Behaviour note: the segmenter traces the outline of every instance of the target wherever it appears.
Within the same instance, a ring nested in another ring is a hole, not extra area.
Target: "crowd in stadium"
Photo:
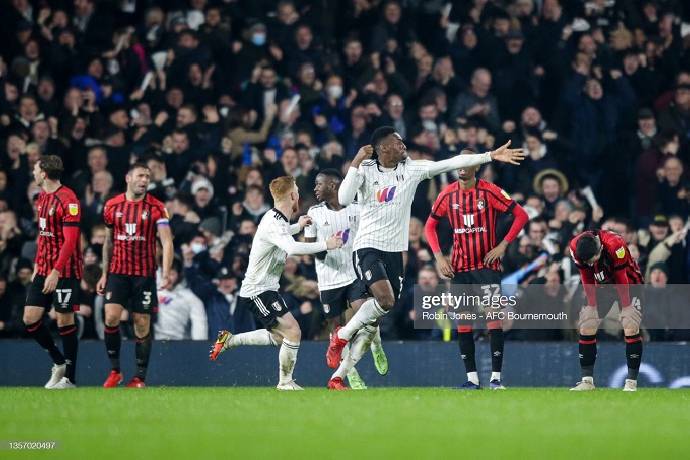
[[[313,192],[316,172],[329,167],[346,172],[349,162],[377,126],[391,125],[404,137],[410,158],[445,159],[467,148],[485,152],[509,140],[529,153],[521,166],[485,166],[480,177],[498,184],[524,206],[530,218],[523,234],[510,246],[502,263],[506,277],[523,284],[543,284],[544,294],[560,304],[570,298],[579,275],[567,252],[568,241],[585,228],[606,228],[621,233],[653,287],[688,282],[690,254],[685,224],[690,211],[690,185],[686,182],[690,143],[690,9],[679,0],[540,0],[389,1],[365,0],[308,2],[295,0],[51,1],[7,0],[0,23],[0,337],[23,337],[22,311],[33,269],[37,226],[32,204],[38,192],[30,171],[41,154],[58,154],[66,165],[63,180],[82,199],[83,297],[78,317],[82,339],[103,338],[103,298],[95,294],[105,229],[101,216],[105,200],[124,189],[127,166],[136,159],[147,162],[152,174],[150,193],[166,203],[175,239],[174,288],[159,292],[160,308],[155,329],[156,339],[210,339],[220,328],[239,333],[256,328],[252,313],[235,307],[256,224],[272,204],[266,187],[273,178],[288,174],[297,178],[303,213],[316,202]],[[413,206],[405,285],[409,289],[381,324],[383,339],[442,339],[442,331],[415,330],[412,285],[432,290],[441,282],[422,228],[435,198],[456,176],[445,174],[421,184]],[[289,257],[281,291],[307,340],[325,337],[312,257]],[[514,331],[513,338],[564,340],[569,331]],[[441,243],[448,250],[452,238],[448,228],[441,229]],[[654,339],[683,338],[660,332]]]

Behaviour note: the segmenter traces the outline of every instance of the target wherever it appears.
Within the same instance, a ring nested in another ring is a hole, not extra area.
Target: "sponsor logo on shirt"
[[[39,218],[39,235],[45,237],[53,237],[55,236],[53,232],[46,231],[47,223],[47,222],[46,218]]]
[[[136,223],[125,223],[125,234],[118,234],[116,237],[117,240],[122,241],[144,241],[147,239],[143,236],[136,235]]]
[[[387,203],[392,201],[395,195],[396,190],[397,186],[388,186],[390,187],[385,187],[376,191],[376,198],[378,202],[383,203]]]
[[[453,233],[457,234],[482,233],[487,231],[486,227],[474,227],[475,221],[474,214],[466,214],[462,216],[465,227],[455,229]]]
[[[336,234],[336,236],[341,238],[343,242],[343,244],[346,244],[349,238],[350,231],[349,227],[348,229],[342,231],[338,231]]]

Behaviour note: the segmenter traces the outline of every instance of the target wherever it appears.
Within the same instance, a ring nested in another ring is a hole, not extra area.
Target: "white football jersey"
[[[311,254],[326,250],[326,242],[308,243],[300,243],[295,241],[291,234],[299,232],[299,224],[290,225],[286,217],[274,207],[262,217],[253,240],[247,269],[240,290],[240,296],[247,297],[256,296],[267,291],[278,291],[280,279],[282,275],[288,253],[301,254]]]
[[[399,252],[408,250],[411,207],[418,184],[422,181],[431,177],[429,166],[432,162],[424,160],[412,160],[408,158],[391,169],[382,167],[374,160],[363,161],[358,170],[358,175],[362,177],[361,184],[358,189],[357,199],[360,206],[360,217],[359,230],[355,238],[353,249],[372,248],[389,252]]]
[[[337,211],[330,209],[326,203],[321,203],[310,208],[307,214],[312,218],[312,225],[305,227],[304,233],[305,237],[315,237],[317,241],[323,241],[335,234],[342,236],[343,246],[336,250],[329,250],[324,260],[315,257],[315,263],[319,289],[324,290],[334,289],[348,285],[355,281],[356,277],[352,259],[353,241],[357,231],[359,216],[359,207],[355,202]]]

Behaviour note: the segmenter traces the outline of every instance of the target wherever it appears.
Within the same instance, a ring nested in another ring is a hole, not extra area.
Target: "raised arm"
[[[361,185],[362,185],[364,178],[358,171],[356,168],[351,166],[342,182],[338,191],[338,201],[343,206],[347,206],[353,202]]]
[[[429,162],[428,167],[430,177],[446,172],[468,167],[479,165],[493,161],[498,161],[518,165],[526,157],[522,149],[510,149],[511,140],[497,149],[487,153],[481,154],[461,154],[448,159],[436,162]]]
[[[361,147],[352,162],[346,176],[342,182],[338,191],[338,199],[341,205],[346,206],[353,202],[359,189],[363,182],[364,178],[358,171],[359,167],[364,160],[371,158],[374,151],[372,145],[366,145]]]

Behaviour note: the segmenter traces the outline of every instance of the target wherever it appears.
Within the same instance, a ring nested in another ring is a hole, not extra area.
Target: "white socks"
[[[492,372],[491,374],[490,381],[496,380],[500,381],[501,379],[501,372]]]
[[[233,335],[228,342],[227,348],[245,345],[266,346],[270,345],[277,346],[276,342],[269,331],[265,329],[260,329],[249,332]]]
[[[375,326],[369,325],[363,328],[354,338],[352,341],[349,352],[342,360],[339,367],[334,373],[331,378],[339,377],[343,380],[351,370],[363,356],[365,351],[369,348],[371,341],[377,330]]]
[[[475,372],[469,372],[467,373],[467,377],[468,381],[475,384],[475,385],[479,385],[479,379],[478,374],[475,370]]]
[[[375,323],[377,319],[381,317],[387,313],[378,303],[374,298],[370,298],[362,304],[362,305],[355,315],[351,318],[349,322],[338,331],[338,337],[345,340],[351,340],[356,333],[365,326],[370,325]]]
[[[279,375],[279,384],[287,383],[293,380],[292,374],[296,363],[300,342],[292,342],[284,338],[279,352],[279,366],[280,370]]]
[[[380,326],[379,328],[377,325],[375,334],[374,334],[372,339],[371,344],[372,349],[376,348],[380,348],[382,347],[382,343],[380,331]]]

